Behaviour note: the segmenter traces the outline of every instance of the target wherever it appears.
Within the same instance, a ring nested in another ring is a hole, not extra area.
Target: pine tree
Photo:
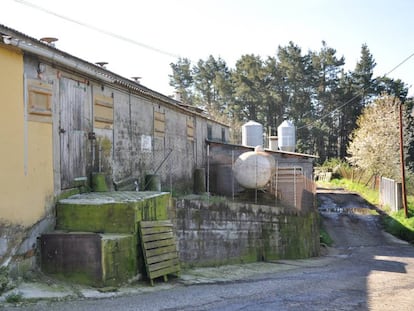
[[[362,108],[371,100],[372,96],[376,95],[376,82],[373,78],[373,71],[376,65],[376,63],[366,44],[363,44],[361,48],[361,54],[360,59],[356,65],[355,69],[352,73],[353,81],[355,85],[358,89],[358,93],[360,97],[360,104]]]
[[[325,161],[326,158],[338,157],[338,148],[340,120],[342,114],[340,110],[336,110],[341,104],[341,95],[339,87],[342,68],[345,62],[344,57],[337,58],[336,54],[336,50],[327,46],[326,42],[323,41],[321,50],[317,53],[313,53],[312,58],[312,62],[316,77],[317,84],[315,87],[316,118],[321,118],[321,123],[325,125],[326,132],[322,134],[326,139],[325,143],[319,146],[319,150],[315,151],[320,155],[321,161]],[[326,112],[332,112],[329,114]]]
[[[169,75],[170,83],[169,81],[170,86],[174,87],[176,91],[180,94],[182,101],[188,104],[192,104],[193,92],[192,90],[193,86],[193,78],[191,66],[191,61],[186,58],[179,58],[176,64],[172,63],[170,65],[172,69],[172,73],[173,74]]]
[[[236,63],[236,67],[232,75],[232,79],[234,87],[234,101],[233,110],[235,111],[235,115],[241,120],[254,120],[263,124],[263,116],[262,111],[263,107],[262,103],[266,93],[266,90],[264,80],[264,72],[263,68],[264,66],[262,59],[258,56],[252,55],[243,55]]]
[[[230,81],[230,72],[224,60],[220,58],[216,59],[211,55],[206,61],[199,60],[192,70],[195,89],[195,96],[194,100],[198,106],[204,106],[207,112],[211,114],[214,112],[217,113],[222,113],[227,110],[228,101],[232,92]]]
[[[348,154],[348,147],[351,134],[357,126],[357,120],[366,106],[382,94],[387,94],[404,103],[407,99],[408,87],[400,80],[395,80],[385,77],[374,78],[373,73],[376,63],[366,44],[362,45],[360,58],[354,71],[346,72],[342,69],[346,59],[337,56],[336,51],[323,42],[320,51],[309,51],[303,55],[301,48],[292,42],[285,46],[279,46],[276,55],[265,60],[255,54],[243,55],[237,61],[234,69],[229,69],[225,61],[211,55],[205,60],[200,60],[193,66],[188,58],[178,59],[177,63],[171,65],[173,73],[170,77],[170,83],[181,95],[183,101],[198,107],[203,107],[210,116],[239,127],[240,123],[251,119],[260,122],[271,135],[275,135],[277,128],[285,118],[292,120],[297,128],[297,152],[319,155],[320,161],[334,157],[345,158]],[[408,162],[414,163],[414,144],[406,147],[409,155]],[[240,128],[233,128],[236,133]],[[408,116],[406,119],[414,123]]]

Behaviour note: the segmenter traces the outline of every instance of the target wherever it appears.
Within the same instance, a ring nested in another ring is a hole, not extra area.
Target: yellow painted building
[[[198,111],[190,109],[180,102],[113,73],[102,67],[92,64],[70,55],[45,42],[31,37],[0,24],[0,244],[0,266],[7,266],[11,263],[21,272],[26,264],[34,266],[38,238],[44,233],[55,229],[55,201],[64,196],[89,189],[92,175],[97,172],[104,174],[110,190],[126,181],[134,179],[133,188],[138,182],[141,190],[145,188],[145,178],[147,174],[152,174],[159,164],[158,170],[165,189],[181,191],[192,188],[192,176],[195,168],[204,166],[207,158],[205,144],[205,139],[225,141],[229,134],[229,128],[223,124],[212,120]]]
[[[27,106],[28,102],[25,87],[23,54],[18,49],[0,43],[0,105],[1,109],[0,118],[1,129],[0,134],[0,225],[7,226],[10,236],[3,234],[0,241],[4,251],[3,258],[13,255],[4,250],[6,243],[22,235],[22,231],[26,230],[41,220],[53,203],[53,195],[54,191],[53,174],[52,124],[32,121],[27,119]]]

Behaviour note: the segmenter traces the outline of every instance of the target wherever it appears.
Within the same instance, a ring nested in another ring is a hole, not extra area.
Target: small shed
[[[208,165],[208,178],[207,183],[209,191],[213,194],[222,195],[235,198],[242,197],[245,201],[246,197],[242,195],[250,192],[254,200],[261,196],[267,198],[266,203],[278,205],[279,204],[290,206],[302,210],[314,207],[314,198],[315,186],[313,176],[313,166],[314,160],[317,156],[285,151],[266,149],[262,151],[274,159],[274,167],[271,172],[269,180],[266,186],[251,192],[240,185],[235,177],[234,169],[234,165],[239,156],[247,152],[254,151],[254,148],[240,145],[208,141],[209,152]]]

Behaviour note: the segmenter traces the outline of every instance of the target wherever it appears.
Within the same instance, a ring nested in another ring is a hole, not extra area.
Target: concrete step
[[[56,208],[56,229],[65,231],[78,232],[113,233],[124,233],[126,234],[138,232],[138,222],[142,220],[147,221],[164,220],[168,219],[168,209],[171,199],[170,193],[164,192],[146,192],[124,191],[117,191],[115,192],[97,192],[78,194],[58,202]]]
[[[138,272],[137,237],[135,234],[111,234],[54,232],[41,235],[40,240],[41,264],[41,268],[43,272],[58,279],[73,281],[73,282],[97,287],[112,286],[118,286],[137,276]]]

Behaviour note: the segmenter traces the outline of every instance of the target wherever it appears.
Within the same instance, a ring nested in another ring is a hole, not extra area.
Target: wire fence
[[[159,184],[158,188],[173,193],[182,193],[191,192],[193,185],[193,179],[194,169],[197,167],[196,148],[195,142],[180,137],[176,137],[176,141],[165,141],[164,139],[154,140],[154,145],[152,150],[148,154],[145,160],[143,160],[143,166],[147,168],[145,173],[148,175],[155,175],[154,179],[159,179]],[[147,188],[147,184],[145,181],[145,188]],[[181,139],[185,141],[177,141]]]
[[[267,182],[263,186],[250,188],[243,188],[237,179],[237,170],[240,169],[235,163],[241,154],[247,150],[237,149],[230,150],[223,148],[215,148],[211,151],[208,146],[207,169],[207,192],[211,195],[219,195],[228,197],[236,201],[245,201],[257,204],[264,204],[268,205],[293,207],[299,210],[311,209],[315,208],[315,183],[313,179],[313,172],[307,161],[294,161],[290,158],[285,160],[276,154],[268,154],[274,159],[272,167],[266,171],[259,167],[261,162],[253,162],[253,167],[249,168],[243,167],[244,172],[250,180],[249,183],[253,185],[263,184],[263,175],[266,175]]]
[[[171,148],[165,148],[165,142],[160,140],[159,142],[155,141],[153,148],[140,158],[141,164],[151,169],[147,170],[144,183],[140,185],[143,190],[169,191],[173,194],[186,193],[192,193],[194,189],[202,189],[195,193],[205,193],[209,196],[224,196],[234,201],[241,201],[264,205],[293,207],[299,210],[307,210],[315,208],[315,183],[313,179],[313,165],[306,159],[299,157],[283,157],[279,153],[263,152],[264,156],[269,159],[271,166],[265,166],[257,159],[251,163],[252,167],[241,167],[242,173],[254,187],[246,187],[241,184],[237,174],[240,168],[235,166],[240,156],[250,149],[235,147],[228,145],[218,145],[212,148],[208,143],[202,161],[197,162],[195,145],[190,142],[186,144],[168,144]],[[194,172],[202,173],[201,178]],[[203,165],[196,165],[199,162]]]

